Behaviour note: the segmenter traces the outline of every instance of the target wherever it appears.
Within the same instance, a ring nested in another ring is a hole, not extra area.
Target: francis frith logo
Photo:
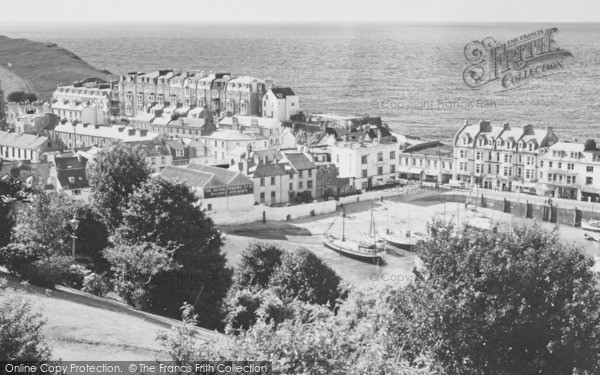
[[[480,41],[473,41],[465,46],[464,55],[470,65],[464,70],[463,75],[464,82],[470,87],[475,88],[497,81],[501,89],[505,90],[521,86],[529,82],[533,79],[540,78],[553,74],[565,69],[565,59],[573,55],[569,52],[559,48],[553,37],[558,32],[558,28],[549,28],[535,31],[501,43],[490,37]]]

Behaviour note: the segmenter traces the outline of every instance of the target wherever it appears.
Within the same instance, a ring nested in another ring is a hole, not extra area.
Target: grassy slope
[[[33,89],[41,99],[48,100],[59,83],[64,84],[70,84],[75,81],[91,77],[98,77],[105,80],[115,79],[114,75],[104,72],[90,65],[71,52],[52,44],[32,41],[25,39],[13,39],[0,35],[0,68],[10,71],[29,83],[29,87]],[[5,87],[6,95],[11,92]],[[3,76],[9,76],[5,72]],[[9,63],[13,65],[9,67]]]
[[[49,290],[25,284],[5,274],[0,273],[0,278],[7,279],[7,287],[12,288],[14,292],[30,300],[43,314],[47,322],[45,331],[55,358],[66,360],[170,360],[169,356],[156,340],[157,332],[168,330],[179,321],[138,311],[118,302],[93,296],[74,290],[60,287],[56,290]],[[210,331],[199,329],[200,338],[207,340],[223,340],[222,336]],[[0,289],[0,295],[7,292]]]

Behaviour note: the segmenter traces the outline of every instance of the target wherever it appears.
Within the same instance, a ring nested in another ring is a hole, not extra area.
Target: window
[[[383,175],[383,167],[381,166],[379,167],[378,168],[378,175]]]
[[[592,185],[593,183],[593,177],[586,177],[586,185]]]
[[[312,189],[313,185],[313,181],[309,180],[308,182],[307,180],[307,189]]]
[[[390,151],[390,160],[394,160],[395,158],[395,151]]]
[[[303,178],[303,172],[305,171],[301,170],[299,172],[298,170],[299,176],[299,178]]]
[[[587,166],[586,168],[586,172],[593,172],[593,166]]]
[[[308,177],[312,177],[312,170],[309,169],[308,172]]]
[[[212,204],[207,204],[207,209],[208,211],[212,211]]]
[[[276,199],[276,193],[277,192],[273,191],[271,193],[271,202],[274,202]]]
[[[393,163],[390,167],[390,173],[395,173],[395,166]]]
[[[363,164],[367,164],[367,155],[363,155],[361,158],[361,163]]]
[[[151,165],[155,165],[155,161],[156,161],[154,157],[152,157],[151,160]]]
[[[377,158],[377,159],[379,162],[383,161],[383,153],[381,152],[379,152]]]
[[[263,186],[265,186],[265,182],[264,178],[260,178],[260,184],[261,188]]]
[[[271,178],[271,186],[273,186],[277,183],[275,182],[276,180],[274,176],[273,175]]]
[[[262,192],[260,194],[260,203],[264,203],[265,201],[265,194],[266,193]]]
[[[301,181],[298,183],[299,189],[303,189],[303,181]]]
[[[293,183],[290,183],[289,186],[289,190],[292,191],[293,191]]]
[[[362,171],[362,178],[367,178],[367,171],[368,170],[364,169]]]

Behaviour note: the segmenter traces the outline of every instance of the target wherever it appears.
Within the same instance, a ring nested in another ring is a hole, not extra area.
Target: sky
[[[19,22],[223,22],[600,22],[600,1],[596,0],[390,0],[218,0],[147,0],[143,1],[115,0],[80,1],[74,0],[20,0],[16,1],[3,1],[0,5],[0,22],[14,21]]]

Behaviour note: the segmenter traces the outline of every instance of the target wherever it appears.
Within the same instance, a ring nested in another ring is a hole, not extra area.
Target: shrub
[[[270,279],[269,285],[273,288],[277,295],[286,303],[291,301],[296,300],[333,307],[337,301],[342,295],[340,288],[341,279],[333,270],[320,259],[310,251],[303,248],[296,249],[298,250],[284,252],[281,261],[281,265],[277,267]]]
[[[283,252],[279,247],[271,244],[259,242],[255,242],[248,245],[242,254],[241,261],[235,272],[233,280],[233,288],[246,288],[255,287],[264,288],[268,287],[270,278],[274,271],[281,263],[281,259]]]
[[[229,295],[224,304],[224,309],[226,313],[225,321],[226,327],[225,331],[236,333],[242,330],[247,330],[256,323],[257,319],[261,318],[267,322],[279,323],[283,321],[286,315],[287,310],[282,301],[277,297],[273,291],[269,289],[261,290],[240,289],[235,291]]]
[[[51,256],[53,257],[39,259],[31,263],[25,264],[20,271],[20,275],[32,284],[43,287],[49,288],[53,288],[58,284],[78,289],[82,287],[85,274],[85,269],[79,265],[75,264],[71,257],[63,256]]]
[[[45,362],[51,360],[51,352],[43,336],[42,331],[45,321],[40,313],[34,310],[29,301],[9,290],[0,295],[0,361],[24,361]]]
[[[91,272],[84,277],[82,291],[98,296],[103,297],[112,290],[112,286],[109,280],[105,277],[96,273]]]

